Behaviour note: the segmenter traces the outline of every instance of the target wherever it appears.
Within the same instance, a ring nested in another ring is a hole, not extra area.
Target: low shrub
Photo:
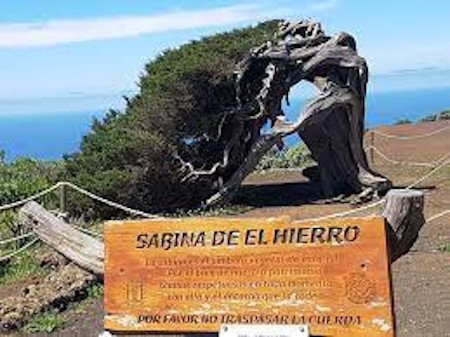
[[[24,332],[29,333],[37,333],[39,332],[50,333],[60,328],[64,327],[66,323],[66,319],[60,314],[56,312],[49,312],[36,317],[26,325],[23,329]]]
[[[401,119],[395,122],[394,125],[398,125],[411,124],[413,123],[410,119],[404,118],[402,119]]]
[[[311,153],[307,147],[303,142],[294,146],[285,149],[281,151],[274,147],[265,155],[257,166],[257,170],[261,171],[264,170],[276,169],[291,168],[304,168],[313,165],[315,162],[312,157]]]

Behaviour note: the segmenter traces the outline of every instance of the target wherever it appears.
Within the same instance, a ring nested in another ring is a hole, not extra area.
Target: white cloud
[[[131,37],[146,34],[193,28],[222,25],[252,20],[260,20],[270,16],[270,12],[265,11],[259,6],[239,5],[206,10],[183,11],[143,16],[123,16],[108,18],[65,20],[56,20],[39,23],[24,23],[0,24],[0,48],[21,48],[45,46],[76,42],[103,40],[125,37]]]

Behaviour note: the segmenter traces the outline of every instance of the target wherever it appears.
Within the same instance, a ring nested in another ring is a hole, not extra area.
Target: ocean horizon
[[[59,159],[66,155],[78,151],[83,136],[89,132],[94,117],[101,118],[105,115],[107,108],[103,111],[98,110],[54,113],[43,113],[4,115],[0,115],[0,150],[5,150],[7,160],[11,161],[19,157],[30,157],[42,160],[52,160]],[[450,88],[435,88],[431,89],[369,93],[366,102],[366,128],[371,128],[381,125],[392,124],[401,119],[408,119],[414,122],[430,114],[436,113],[446,109],[450,109]],[[295,120],[298,113],[306,103],[306,99],[291,99],[291,104],[285,111],[289,120]],[[296,141],[294,137],[288,140],[289,145]]]

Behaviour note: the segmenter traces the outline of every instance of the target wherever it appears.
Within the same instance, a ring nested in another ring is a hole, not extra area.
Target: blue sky
[[[51,112],[95,111],[121,105],[121,95],[133,93],[143,65],[163,50],[206,35],[252,24],[265,19],[276,18],[298,19],[309,18],[320,21],[330,35],[344,30],[356,36],[360,52],[368,61],[371,73],[370,84],[371,91],[407,90],[440,86],[450,86],[450,30],[447,25],[450,2],[442,1],[431,3],[423,0],[369,1],[352,0],[238,1],[213,0],[208,1],[76,0],[36,1],[6,0],[0,5],[0,115]]]

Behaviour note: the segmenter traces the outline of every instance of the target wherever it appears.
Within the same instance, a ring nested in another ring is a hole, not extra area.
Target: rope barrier
[[[331,219],[336,217],[340,217],[352,214],[378,206],[384,202],[384,197],[383,199],[365,206],[352,210],[336,213],[324,216],[317,218],[313,218],[302,220],[300,222],[313,221],[317,221]],[[411,189],[421,182],[435,173],[450,163],[450,159],[443,162],[432,170],[423,176],[413,183],[406,187],[406,189]],[[450,209],[437,215],[425,221],[431,221],[438,217],[450,212]],[[442,160],[450,155],[449,153],[438,160]]]
[[[0,210],[17,207],[19,205],[25,204],[27,202],[38,198],[46,194],[51,192],[57,188],[64,185],[69,187],[93,199],[125,211],[131,214],[140,215],[144,217],[151,218],[159,217],[157,215],[149,214],[145,212],[133,209],[98,196],[69,182],[58,182],[57,184],[39,193],[25,199],[11,204],[0,206]],[[304,220],[304,221],[323,220],[348,215],[368,209],[378,206],[383,202],[383,199],[360,208],[343,212],[331,214],[326,216]],[[405,189],[410,189],[442,168],[450,162],[449,159],[438,166],[409,186]],[[94,232],[82,227],[74,226],[74,227],[94,236],[101,236],[101,234]],[[435,163],[437,163],[450,155],[450,153],[444,156]]]
[[[447,214],[450,214],[450,209],[446,210],[430,217],[431,218],[426,219],[426,222],[430,222]]]
[[[418,184],[432,175],[450,163],[450,159],[443,162],[428,173],[423,176],[414,183],[406,187],[408,188],[405,189],[410,189]],[[449,154],[445,155],[448,156]]]
[[[7,260],[21,253],[26,250],[39,241],[39,238],[35,238],[35,239],[31,241],[17,250],[12,252],[9,254],[2,256],[0,256],[0,262]]]
[[[115,207],[131,214],[138,215],[147,218],[154,218],[159,216],[147,213],[139,210],[133,209],[128,207],[112,201],[101,197],[93,193],[81,188],[74,184],[69,182],[59,182],[51,187],[27,198],[9,204],[1,205],[0,207],[0,211],[11,209],[21,206],[25,204],[30,201],[37,199],[53,191],[62,186],[67,186],[93,199],[103,203],[111,207]]]
[[[60,185],[60,183],[57,183],[51,187],[40,192],[27,198],[9,204],[1,205],[0,207],[0,211],[16,208],[16,207],[21,206],[25,204],[30,201],[37,199],[57,189]]]
[[[373,149],[375,153],[376,153],[381,157],[387,161],[394,164],[408,165],[415,166],[435,167],[437,165],[450,154],[450,153],[447,153],[437,160],[433,162],[410,162],[398,161],[388,157],[388,156],[383,153],[377,148],[371,145],[365,148],[364,147],[364,151],[369,151],[367,150]]]
[[[117,208],[134,215],[139,215],[146,218],[157,218],[158,216],[156,215],[147,213],[139,210],[133,209],[123,205],[114,202],[96,195],[82,188],[81,188],[74,184],[69,182],[61,182],[57,184],[67,186],[93,199],[103,203],[109,206]]]
[[[35,234],[32,232],[24,234],[23,234],[16,237],[10,238],[0,241],[0,245],[3,245],[17,241],[31,236]]]
[[[131,214],[138,215],[148,218],[154,218],[159,216],[151,214],[122,205],[101,197],[74,184],[69,182],[58,182],[57,184],[47,189],[25,199],[12,203],[0,206],[0,211],[5,209],[14,208],[36,199],[49,193],[61,186],[67,186],[89,197],[112,207],[118,208]],[[375,207],[383,203],[384,199],[359,208],[347,211],[332,214],[316,218],[306,219],[301,221],[317,221],[340,217],[352,214]],[[435,164],[441,163],[415,182],[409,185],[406,189],[410,189],[429,177],[445,166],[450,163],[450,160],[442,161],[450,155],[450,153],[448,153],[435,162]],[[1,244],[13,242],[32,235],[34,233],[28,233],[21,236],[0,241]],[[94,232],[80,226],[71,225],[74,227],[88,234],[99,237],[103,236],[99,233]],[[401,162],[393,160],[383,155],[379,150],[378,153],[390,161],[397,163],[401,163]],[[426,221],[433,221],[437,216],[441,216],[448,213],[447,211],[432,218]],[[409,163],[412,164],[418,164],[422,165],[426,164],[431,166],[431,163]],[[16,252],[22,251],[23,247]],[[27,243],[24,247],[28,247]],[[374,147],[375,150],[378,150]]]
[[[318,221],[330,219],[338,217],[340,217],[352,214],[375,207],[381,205],[384,201],[384,199],[380,199],[382,200],[377,201],[365,206],[355,209],[347,211],[335,213],[328,215],[316,218],[310,218],[298,221],[301,222]]]
[[[384,137],[402,140],[411,140],[425,138],[445,131],[450,129],[450,125],[447,126],[437,130],[432,131],[428,133],[415,136],[400,136],[389,134],[373,129],[369,130],[366,134],[372,133],[377,134]]]

